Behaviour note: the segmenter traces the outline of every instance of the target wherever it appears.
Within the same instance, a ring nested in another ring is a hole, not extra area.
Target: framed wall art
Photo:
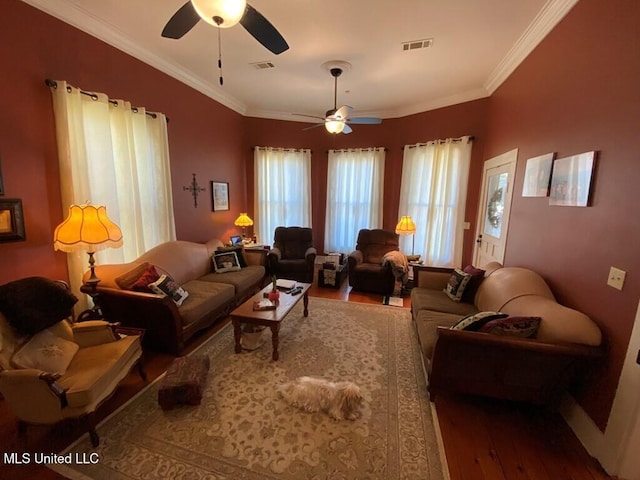
[[[212,207],[212,211],[225,211],[230,209],[229,202],[229,182],[223,182],[211,181]]]
[[[4,199],[0,199],[0,242],[8,242],[26,240],[23,212],[21,199]]]
[[[555,154],[554,152],[527,159],[525,175],[523,183],[522,192],[522,197],[545,197],[549,195],[549,190],[553,161]]]
[[[591,184],[592,180],[595,161],[595,151],[592,151],[560,159],[554,160],[550,192],[550,197],[549,204],[557,206],[574,206],[585,207],[589,205]]]

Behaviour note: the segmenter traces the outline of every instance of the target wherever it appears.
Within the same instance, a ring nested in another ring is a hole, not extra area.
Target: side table
[[[346,278],[348,274],[348,263],[344,262],[343,264],[337,264],[335,269],[331,269],[321,268],[318,272],[318,287],[334,288],[339,289]]]

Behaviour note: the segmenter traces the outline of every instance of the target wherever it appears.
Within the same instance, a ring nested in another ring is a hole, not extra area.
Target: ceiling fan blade
[[[166,38],[179,39],[192,29],[198,22],[200,18],[190,1],[189,1],[181,7],[171,18],[165,26],[161,35]]]
[[[380,124],[382,123],[382,119],[373,117],[356,117],[352,118],[348,118],[348,122],[352,124]]]
[[[321,123],[313,125],[309,127],[308,127],[301,129],[304,131],[308,130],[322,126],[324,126],[324,123]]]
[[[342,131],[343,134],[348,134],[352,132],[352,129],[345,123],[344,127]]]
[[[349,106],[345,105],[337,109],[333,115],[333,117],[340,119],[347,119],[352,112],[353,108]]]
[[[324,121],[325,119],[325,117],[322,117],[313,115],[301,114],[293,113],[290,115],[299,116],[313,118],[319,119]]]
[[[287,50],[289,47],[286,41],[273,25],[251,5],[247,4],[244,14],[240,21],[241,25],[257,40],[266,48],[277,55]]]

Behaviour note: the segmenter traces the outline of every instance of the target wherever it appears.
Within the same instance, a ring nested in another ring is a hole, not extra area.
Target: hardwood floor
[[[437,399],[436,404],[451,480],[601,480],[611,478],[602,469],[596,460],[589,456],[560,415],[542,408],[469,396],[458,396],[441,393]],[[53,426],[29,427],[23,437],[18,436],[15,419],[8,410],[4,401],[0,401],[0,455],[11,452],[48,453],[59,452],[85,432],[77,421],[70,421]],[[316,281],[309,291],[310,296],[381,305],[383,299],[378,295],[350,291],[347,281],[339,289],[319,288]],[[146,385],[134,371],[127,377],[114,394],[98,411],[98,421],[107,416]],[[1,457],[0,462],[0,479],[36,478],[48,480],[63,478],[45,467],[36,465],[6,465]],[[145,355],[145,368],[150,382],[164,372],[174,357],[147,351]],[[190,348],[194,349],[227,323],[226,319],[200,335]],[[407,295],[404,299],[404,308],[410,308],[410,300]]]

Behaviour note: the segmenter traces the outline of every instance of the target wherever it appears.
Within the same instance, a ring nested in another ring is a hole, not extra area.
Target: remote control
[[[300,287],[296,287],[290,291],[290,294],[294,296],[300,294],[302,292],[302,288]]]

